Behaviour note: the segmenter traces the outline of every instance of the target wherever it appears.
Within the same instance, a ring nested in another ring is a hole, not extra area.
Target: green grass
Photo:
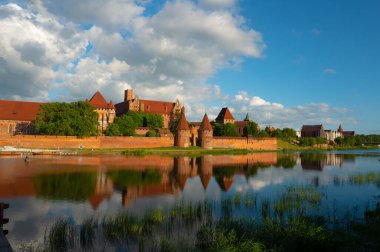
[[[161,208],[149,209],[145,213],[133,214],[128,211],[111,216],[106,216],[100,219],[92,218],[84,220],[81,224],[76,224],[66,220],[59,220],[45,232],[45,243],[37,245],[38,250],[29,245],[20,246],[20,251],[52,251],[83,250],[90,251],[94,248],[100,248],[128,250],[132,248],[142,251],[365,251],[369,250],[374,251],[380,247],[380,241],[378,237],[380,233],[380,201],[374,210],[368,209],[365,213],[365,219],[359,223],[355,218],[349,220],[349,225],[343,228],[328,227],[329,219],[314,215],[313,210],[319,206],[324,196],[319,188],[306,186],[284,187],[277,201],[264,198],[258,200],[256,194],[237,194],[224,198],[220,201],[204,201],[193,203],[178,202],[172,207],[165,209]],[[235,212],[236,209],[240,210],[244,209],[248,210],[249,215],[240,215]]]

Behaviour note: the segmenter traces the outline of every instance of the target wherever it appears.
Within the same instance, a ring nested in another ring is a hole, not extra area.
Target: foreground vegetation
[[[337,221],[332,218],[316,215],[325,194],[314,187],[302,186],[285,188],[279,196],[274,200],[259,198],[257,194],[240,194],[217,201],[206,201],[194,203],[179,202],[171,208],[164,209],[160,208],[149,210],[139,215],[133,214],[127,211],[113,216],[106,216],[102,218],[89,218],[78,224],[70,219],[61,219],[47,229],[43,244],[24,244],[18,248],[23,251],[56,251],[106,249],[113,249],[121,251],[135,250],[144,251],[354,251],[378,251],[380,247],[380,242],[377,238],[380,234],[380,204],[374,209],[365,211],[363,218],[359,221],[353,217],[347,217],[342,225],[342,220]]]

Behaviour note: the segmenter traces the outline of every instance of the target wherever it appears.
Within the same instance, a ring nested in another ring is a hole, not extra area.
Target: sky
[[[135,94],[144,99],[174,101],[178,98],[186,108],[186,114],[189,121],[200,121],[205,113],[213,120],[222,107],[228,106],[237,120],[242,120],[246,113],[263,128],[268,125],[281,128],[290,127],[299,130],[303,124],[323,124],[326,129],[336,130],[341,122],[344,129],[366,134],[380,134],[380,16],[380,0],[330,0],[309,1],[299,0],[169,0],[110,0],[106,1],[96,0],[20,0],[10,1],[0,0],[0,99],[36,101],[73,101],[89,99],[96,91],[100,91],[107,99],[117,103],[123,100],[124,90],[132,88]]]

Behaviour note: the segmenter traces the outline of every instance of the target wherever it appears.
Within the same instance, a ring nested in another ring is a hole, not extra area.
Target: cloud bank
[[[239,66],[245,58],[261,58],[266,47],[261,33],[247,26],[246,20],[235,12],[237,0],[200,0],[196,2],[183,0],[168,1],[158,6],[156,11],[152,12],[151,1],[118,0],[102,1],[98,0],[68,1],[47,1],[37,0],[22,1],[0,5],[0,76],[0,99],[19,99],[44,101],[55,100],[64,101],[83,100],[99,90],[109,99],[118,102],[122,100],[124,88],[133,88],[138,95],[147,99],[175,100],[177,98],[186,105],[188,114],[191,120],[199,120],[206,111],[211,117],[216,116],[222,106],[230,106],[232,111],[239,116],[249,111],[260,124],[288,124],[288,119],[308,122],[320,115],[319,120],[338,121],[334,116],[344,116],[348,111],[340,111],[325,104],[312,104],[291,108],[285,106],[242,91],[234,96],[227,95],[219,84],[207,82],[211,77],[223,69]],[[327,68],[325,74],[333,74]],[[314,118],[314,109],[319,111]]]

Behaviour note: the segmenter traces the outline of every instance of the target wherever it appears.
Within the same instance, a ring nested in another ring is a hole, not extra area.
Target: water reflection
[[[117,213],[126,209],[140,213],[151,207],[168,207],[181,200],[188,201],[196,201],[206,199],[220,199],[227,195],[233,196],[240,192],[246,192],[254,197],[264,208],[259,210],[272,212],[285,204],[286,199],[281,198],[280,186],[299,185],[309,185],[324,190],[328,196],[322,203],[328,207],[322,208],[327,214],[344,212],[345,207],[351,207],[355,204],[365,206],[374,195],[380,195],[380,170],[378,157],[359,157],[352,154],[314,153],[287,154],[283,153],[256,153],[251,155],[231,156],[173,157],[146,156],[142,157],[107,156],[32,157],[27,165],[21,157],[0,157],[0,201],[10,202],[14,207],[10,212],[12,222],[8,224],[10,232],[9,238],[14,244],[19,240],[39,239],[43,237],[44,227],[49,225],[57,218],[65,216],[78,220],[97,214],[101,215]],[[277,201],[264,201],[268,199],[277,199]],[[338,205],[335,200],[341,201]]]
[[[206,191],[213,176],[221,190],[227,192],[234,182],[235,174],[244,175],[247,179],[257,176],[258,170],[273,167],[290,169],[300,163],[303,170],[323,171],[325,165],[342,167],[345,161],[355,162],[355,155],[345,155],[313,153],[302,153],[298,155],[290,154],[260,153],[251,155],[237,156],[222,156],[214,157],[210,155],[196,158],[184,157],[173,158],[152,156],[148,157],[124,157],[120,156],[106,157],[76,157],[54,158],[35,158],[27,165],[20,159],[15,158],[1,159],[1,167],[8,166],[0,170],[0,176],[4,179],[0,180],[0,198],[31,196],[52,200],[65,200],[77,202],[88,201],[95,209],[105,199],[109,199],[115,189],[122,192],[122,205],[129,206],[130,202],[135,201],[139,198],[168,194],[177,195],[184,190],[189,177],[192,178],[199,177],[203,187]],[[318,185],[318,180],[313,183]]]

